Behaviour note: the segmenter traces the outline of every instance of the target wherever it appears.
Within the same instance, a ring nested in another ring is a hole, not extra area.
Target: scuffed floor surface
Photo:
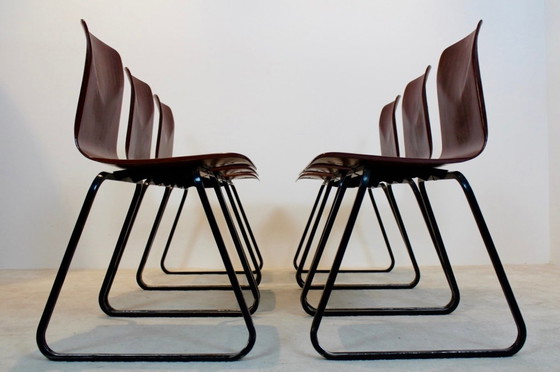
[[[195,371],[338,371],[558,371],[560,367],[560,267],[548,265],[509,266],[506,270],[527,324],[528,338],[524,348],[515,357],[499,359],[468,359],[377,361],[326,361],[312,347],[309,337],[311,318],[302,311],[299,300],[300,290],[295,283],[293,271],[265,271],[261,285],[261,304],[253,319],[257,329],[257,342],[252,351],[241,361],[229,363],[71,363],[48,361],[39,351],[35,343],[35,330],[55,274],[54,270],[34,271],[0,270],[1,301],[0,312],[0,371],[7,371],[158,371],[184,370]],[[97,294],[104,272],[89,271],[72,271],[64,288],[47,337],[57,350],[81,352],[93,351],[108,352],[116,350],[128,352],[228,351],[244,345],[247,336],[239,318],[173,319],[108,318],[97,306]],[[333,350],[387,350],[401,348],[455,348],[502,347],[510,344],[515,336],[515,330],[491,269],[487,267],[461,267],[456,273],[461,291],[461,305],[452,315],[404,317],[358,317],[328,318],[323,323],[320,336],[325,346]],[[134,271],[124,271],[118,275],[111,298],[112,305],[117,308],[151,309],[212,307],[225,308],[236,305],[233,299],[227,292],[147,292],[139,290],[134,281]],[[424,268],[420,286],[412,290],[386,291],[341,291],[332,296],[332,306],[434,306],[446,304],[450,296],[441,272],[436,268]],[[341,281],[407,281],[410,273],[403,269],[391,274],[354,274],[341,277]],[[154,283],[178,279],[163,278],[156,272],[149,272],[148,279]]]

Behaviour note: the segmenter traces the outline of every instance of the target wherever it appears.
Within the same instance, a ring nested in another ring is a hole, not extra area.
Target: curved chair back
[[[439,61],[437,77],[437,88],[442,141],[442,148],[441,159],[448,159],[456,161],[464,161],[475,157],[483,151],[487,140],[487,122],[478,61],[477,46],[477,40],[482,21],[480,21],[475,31],[463,39],[444,50]]]
[[[124,87],[124,81],[122,61],[118,52],[98,39],[89,32],[86,24],[82,19],[82,24],[86,35],[87,43],[86,61],[76,116],[74,133],[76,145],[83,155],[94,160],[109,161],[117,158],[117,141]]]
[[[432,140],[426,93],[426,82],[431,68],[429,65],[424,74],[408,83],[403,94],[402,107],[403,141],[404,139],[405,155],[408,158],[430,159],[432,154]]]
[[[379,127],[379,131],[381,151],[381,156],[395,157],[399,157],[399,148],[395,114],[400,96],[397,96],[394,101],[384,106],[380,114]]]
[[[172,157],[173,152],[174,132],[174,120],[171,108],[160,101],[159,96],[154,95],[160,115],[159,120],[158,136],[156,143],[156,151],[155,158],[167,158]]]
[[[151,149],[154,114],[154,103],[152,91],[149,85],[132,75],[129,69],[125,68],[126,74],[130,82],[131,90],[131,100],[126,140],[125,150],[127,159],[150,159]]]

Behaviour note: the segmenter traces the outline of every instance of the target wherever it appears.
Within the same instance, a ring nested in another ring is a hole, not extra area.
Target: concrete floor
[[[261,304],[254,318],[257,331],[257,344],[242,361],[227,363],[69,363],[49,361],[40,354],[35,343],[35,329],[55,274],[53,270],[37,271],[0,271],[2,302],[0,309],[0,371],[139,371],[143,370],[158,371],[183,370],[202,371],[290,371],[304,369],[308,371],[410,371],[560,371],[560,292],[557,284],[560,279],[560,267],[548,265],[510,266],[506,269],[527,324],[528,336],[525,347],[512,358],[387,361],[327,361],[317,354],[310,343],[309,334],[311,318],[302,311],[299,302],[300,289],[296,285],[291,271],[265,271],[261,289]],[[461,305],[452,315],[425,317],[360,317],[330,318],[324,322],[320,336],[327,347],[353,349],[415,347],[419,348],[484,347],[502,347],[512,343],[515,332],[491,271],[486,267],[463,267],[456,271],[461,291]],[[160,349],[166,352],[212,348],[215,352],[242,346],[247,337],[238,318],[194,319],[112,319],[104,315],[96,305],[97,292],[103,273],[99,271],[73,271],[64,289],[47,336],[56,349],[78,351],[142,350],[148,352]],[[160,308],[198,306],[228,306],[233,299],[226,292],[200,293],[148,293],[138,290],[133,281],[134,272],[124,270],[118,277],[111,300],[115,307]],[[360,305],[370,303],[393,306],[445,304],[449,293],[438,269],[426,268],[420,284],[415,290],[346,292],[333,297],[333,304],[339,303]],[[408,271],[400,271],[382,279],[378,275],[375,280],[407,280]],[[163,280],[158,274],[150,272],[149,279],[154,281]]]

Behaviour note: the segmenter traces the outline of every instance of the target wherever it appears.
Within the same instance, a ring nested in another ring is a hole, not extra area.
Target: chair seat
[[[137,170],[142,169],[147,171],[153,169],[168,169],[172,168],[189,169],[195,169],[200,167],[210,169],[228,166],[238,166],[256,170],[255,166],[249,158],[241,154],[235,153],[212,153],[210,154],[205,154],[175,157],[144,159],[116,159],[92,158],[92,160],[107,164],[111,164],[123,169]]]
[[[454,158],[445,159],[443,158],[434,159],[416,158],[408,158],[375,155],[355,153],[333,152],[327,152],[316,156],[308,165],[305,170],[317,169],[317,167],[321,167],[328,166],[354,169],[365,166],[372,167],[380,166],[385,167],[389,166],[400,167],[406,166],[421,167],[437,167],[446,164],[460,162],[462,159]]]
[[[350,171],[354,172],[367,168],[371,170],[373,179],[378,174],[383,174],[386,181],[395,180],[399,180],[406,178],[425,177],[434,171],[434,169],[447,164],[458,163],[466,160],[462,158],[406,158],[355,153],[335,152],[326,152],[315,157],[300,174],[300,179],[307,178],[320,178],[325,179],[329,173],[331,178],[342,175]],[[324,177],[316,177],[317,175],[325,172]]]

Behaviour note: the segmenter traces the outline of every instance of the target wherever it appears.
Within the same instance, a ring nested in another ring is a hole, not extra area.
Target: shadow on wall
[[[4,90],[0,90],[0,120],[2,124],[2,134],[0,138],[2,186],[1,200],[2,210],[0,225],[0,231],[3,241],[0,251],[0,262],[1,268],[49,267],[57,265],[60,258],[59,252],[63,249],[51,251],[53,245],[65,246],[57,228],[66,220],[63,200],[58,195],[54,177],[49,171],[49,166],[37,140],[29,129],[32,123],[28,123],[17,105]]]
[[[305,220],[308,216],[308,208],[291,208],[289,213],[286,209],[277,207],[267,210],[266,215],[259,219],[254,219],[256,223],[258,220],[263,221],[255,226],[255,234],[264,259],[264,265],[266,269],[287,268],[292,267],[291,261],[296,250],[304,226]]]

